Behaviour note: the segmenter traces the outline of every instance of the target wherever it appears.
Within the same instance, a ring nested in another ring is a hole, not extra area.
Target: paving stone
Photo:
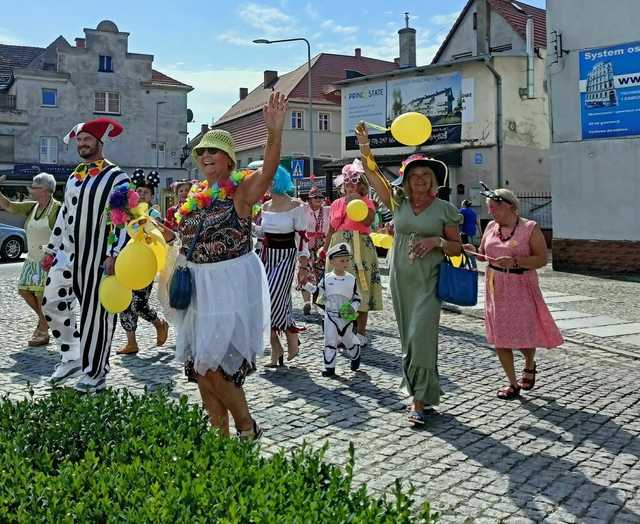
[[[569,319],[582,318],[593,317],[593,315],[586,313],[575,311],[560,310],[558,311],[551,311],[552,316],[556,321]]]
[[[588,327],[607,326],[617,324],[623,324],[627,322],[626,320],[607,316],[593,316],[593,317],[573,319],[561,320],[556,323],[561,330],[568,330]]]
[[[623,335],[636,335],[640,338],[640,323],[636,322],[632,323],[614,325],[581,329],[579,330],[580,332],[600,337],[615,337]]]
[[[246,390],[253,416],[266,428],[262,450],[266,457],[280,450],[293,450],[304,442],[316,449],[328,442],[327,460],[343,467],[347,463],[349,441],[355,444],[354,486],[367,484],[371,493],[387,493],[396,479],[416,484],[416,503],[430,501],[433,509],[443,513],[443,522],[583,522],[601,508],[615,522],[640,522],[640,421],[638,417],[640,370],[637,362],[574,342],[598,337],[573,331],[577,336],[556,350],[537,353],[539,372],[536,388],[515,402],[502,402],[494,395],[505,379],[494,351],[487,345],[482,321],[474,317],[442,312],[439,365],[445,396],[423,429],[408,425],[404,408],[409,398],[399,389],[401,377],[401,353],[388,289],[385,293],[385,311],[370,314],[371,345],[364,351],[361,371],[351,373],[345,359],[339,361],[340,380],[332,381],[319,376],[322,368],[320,316],[306,323],[301,355],[287,369],[265,370],[262,366],[269,356],[259,359],[258,372],[247,379]],[[0,390],[15,400],[27,397],[30,386],[38,398],[52,391],[44,382],[59,357],[52,348],[24,348],[23,342],[33,331],[32,314],[14,291],[20,266],[0,266]],[[173,384],[173,398],[185,395],[190,402],[201,405],[196,385],[184,382],[181,367],[174,359],[173,332],[165,348],[143,349],[136,357],[112,356],[109,386],[142,393],[145,388]],[[549,300],[584,299],[580,288],[546,294]],[[141,320],[138,337],[142,347],[155,337],[153,327]],[[616,311],[589,312],[597,317],[624,317]],[[124,343],[124,334],[118,327],[114,347]],[[302,322],[299,297],[294,298],[297,320]],[[567,302],[574,309],[594,302]],[[516,357],[517,370],[523,366],[519,353]],[[560,311],[563,301],[550,308]]]

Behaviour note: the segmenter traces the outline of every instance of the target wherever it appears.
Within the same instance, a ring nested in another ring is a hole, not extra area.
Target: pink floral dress
[[[485,286],[485,322],[487,341],[498,348],[524,349],[529,348],[552,348],[563,344],[563,338],[543,298],[539,285],[537,273],[534,269],[520,274],[496,271],[487,266]],[[531,257],[530,239],[536,225],[534,221],[521,218],[514,235],[506,241],[501,240],[498,234],[499,225],[492,221],[486,228],[482,242],[485,254],[494,259],[502,256]],[[503,235],[511,232],[503,230]]]

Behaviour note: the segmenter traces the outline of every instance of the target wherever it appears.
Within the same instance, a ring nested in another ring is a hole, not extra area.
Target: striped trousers
[[[264,261],[269,288],[271,303],[271,328],[277,331],[284,331],[288,328],[295,326],[292,311],[292,299],[291,294],[296,265],[297,251],[296,247],[280,248],[268,247]]]

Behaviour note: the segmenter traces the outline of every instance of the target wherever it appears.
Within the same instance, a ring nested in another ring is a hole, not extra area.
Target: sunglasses
[[[500,203],[504,202],[513,205],[513,202],[506,198],[502,196],[497,194],[494,190],[491,189],[482,182],[480,183],[483,189],[480,194],[493,201],[497,203]]]
[[[347,174],[343,175],[343,182],[346,184],[356,184],[360,181],[361,177],[362,176],[358,173],[354,174]]]
[[[210,155],[214,155],[222,150],[215,148],[209,147],[207,148],[199,148],[195,150],[198,157],[203,156],[204,152],[208,152]]]

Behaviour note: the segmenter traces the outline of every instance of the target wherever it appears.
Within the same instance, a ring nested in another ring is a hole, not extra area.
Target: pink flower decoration
[[[129,209],[133,209],[134,208],[138,205],[140,198],[137,192],[129,190],[128,195],[128,205]]]
[[[124,210],[120,209],[111,209],[111,221],[113,225],[126,225],[129,219],[128,214]]]

